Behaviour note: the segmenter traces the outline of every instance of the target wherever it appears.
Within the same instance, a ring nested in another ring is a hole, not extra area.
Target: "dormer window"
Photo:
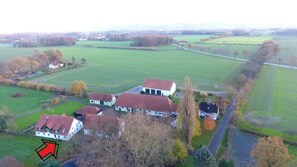
[[[58,133],[57,129],[56,131],[55,129],[55,133]]]

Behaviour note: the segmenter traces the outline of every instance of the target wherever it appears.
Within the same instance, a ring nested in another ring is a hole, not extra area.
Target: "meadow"
[[[222,84],[226,81],[226,78],[230,77],[241,64],[240,62],[233,61],[210,57],[203,55],[180,50],[172,46],[167,46],[157,51],[130,50],[94,48],[78,47],[58,47],[64,54],[65,59],[69,58],[73,56],[78,60],[85,58],[87,62],[86,66],[77,69],[69,70],[35,79],[34,81],[46,82],[52,84],[60,86],[69,87],[73,80],[82,80],[86,82],[89,88],[89,91],[98,91],[108,93],[118,93],[138,85],[142,84],[145,78],[152,78],[167,79],[176,81],[180,86],[185,75],[189,75],[195,85],[204,90],[222,90],[223,88]]]
[[[296,120],[297,114],[296,109],[297,89],[296,91],[297,79],[297,74],[296,70],[289,69],[279,68],[268,66],[264,66],[259,76],[256,80],[254,84],[253,89],[250,93],[247,104],[244,106],[245,117],[248,122],[252,123],[261,127],[269,128],[279,130],[288,134],[292,134],[296,135],[297,131],[296,127],[297,125]]]
[[[0,96],[0,108],[5,107],[7,107],[9,111],[16,115],[33,109],[37,109],[40,108],[40,101],[48,100],[52,98],[53,94],[51,93],[34,90],[21,88],[17,87],[6,86],[0,85],[0,91],[1,89]],[[24,96],[16,98],[11,97],[16,93],[20,93],[24,94]]]
[[[16,125],[17,125],[19,130],[22,130],[36,123],[42,114],[54,115],[58,115],[65,114],[69,116],[73,116],[73,113],[77,110],[83,107],[84,105],[80,103],[74,101],[70,101],[54,107],[49,109],[46,109],[40,112],[37,112],[33,114],[23,117],[16,119]]]
[[[177,36],[173,36],[173,40],[174,39],[178,41],[186,41],[190,43],[199,43],[201,42],[201,38],[202,39],[208,38],[214,35],[175,35]]]
[[[265,41],[273,39],[271,38],[273,37],[265,36],[255,36],[251,37],[243,36],[233,36],[229,37],[226,37],[215,39],[210,40],[203,43],[207,43],[224,44],[236,44],[253,45],[260,45]]]

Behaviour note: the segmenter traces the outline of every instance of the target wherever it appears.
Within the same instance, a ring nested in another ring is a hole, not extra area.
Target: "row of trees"
[[[222,35],[218,35],[216,36],[211,36],[207,38],[203,38],[199,41],[204,42],[205,42],[210,40],[223,38],[226,36]]]
[[[59,37],[42,37],[38,39],[34,40],[30,39],[21,39],[13,41],[12,43],[14,47],[29,47],[46,46],[68,46],[75,45],[76,41],[76,39],[71,37],[61,36]]]
[[[62,60],[63,56],[62,52],[60,50],[52,49],[48,49],[40,53],[40,51],[39,50],[35,50],[32,56],[24,57],[19,56],[15,57],[8,62],[0,62],[0,73],[3,77],[4,76],[8,74],[19,75],[30,73],[38,71],[38,70],[48,68],[49,63],[58,62]]]
[[[171,44],[173,40],[172,37],[164,35],[145,35],[143,36],[139,36],[134,38],[132,44],[131,42],[131,46],[142,47],[152,47],[166,45]]]

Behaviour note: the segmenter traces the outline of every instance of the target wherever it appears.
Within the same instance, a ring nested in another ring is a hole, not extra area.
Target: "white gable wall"
[[[149,89],[149,94],[152,94],[152,90],[155,90],[155,95],[157,95],[157,91],[161,91],[161,95],[164,96],[166,96],[173,95],[176,90],[176,85],[177,84],[173,83],[171,89],[169,90],[155,89],[156,88],[143,87],[142,91],[143,89],[143,93],[144,91],[146,94],[146,89]]]

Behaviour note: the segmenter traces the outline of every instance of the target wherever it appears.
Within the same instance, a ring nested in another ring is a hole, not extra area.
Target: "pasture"
[[[36,123],[42,114],[57,115],[65,114],[69,116],[73,116],[73,113],[77,110],[83,107],[84,105],[80,103],[74,101],[70,101],[54,107],[49,109],[46,109],[40,112],[37,112],[33,114],[23,117],[16,119],[16,124],[18,127],[18,129],[22,130]]]
[[[201,42],[201,38],[202,39],[208,38],[214,35],[175,35],[177,36],[173,36],[173,40],[174,39],[178,41],[186,41],[190,43],[199,43]]]
[[[40,101],[47,100],[51,99],[54,95],[51,93],[34,90],[16,87],[15,87],[0,85],[0,91],[1,89],[0,96],[0,108],[5,107],[7,107],[12,113],[16,115],[33,109],[40,108]],[[11,97],[16,93],[20,93],[24,94],[24,96],[16,98]]]
[[[253,89],[250,93],[247,103],[244,108],[245,115],[245,119],[252,124],[257,125],[261,127],[270,128],[274,129],[279,130],[288,134],[292,134],[296,135],[297,131],[296,127],[297,125],[296,120],[297,114],[296,109],[297,89],[296,91],[297,79],[297,74],[296,70],[286,69],[267,66],[264,66],[259,76],[256,80],[254,84]]]
[[[242,63],[234,61],[226,60],[180,50],[172,46],[163,46],[159,51],[130,50],[94,48],[78,47],[58,47],[64,54],[64,59],[71,58],[73,55],[78,60],[84,57],[87,61],[86,66],[77,69],[69,70],[46,76],[35,79],[34,81],[43,82],[65,87],[69,87],[74,80],[82,80],[86,82],[89,88],[89,91],[96,91],[108,93],[118,93],[126,90],[138,85],[142,84],[145,78],[154,78],[174,80],[180,86],[185,75],[189,75],[195,85],[197,85],[199,89],[210,90],[222,90],[224,87],[224,82],[239,68]]]
[[[265,41],[273,39],[272,37],[266,36],[246,37],[248,36],[229,36],[231,37],[226,37],[215,39],[210,40],[203,43],[207,43],[224,44],[236,44],[253,45],[260,45]]]

